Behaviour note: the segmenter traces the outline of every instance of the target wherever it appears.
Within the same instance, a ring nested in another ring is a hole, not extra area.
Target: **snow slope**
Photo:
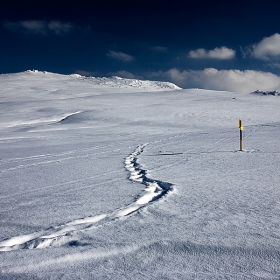
[[[0,279],[280,279],[279,241],[280,235],[279,141],[280,133],[279,100],[278,96],[244,94],[193,89],[180,90],[171,85],[167,88],[165,83],[111,78],[87,78],[75,75],[68,76],[44,72],[28,71],[23,73],[0,75],[0,144],[0,224]],[[244,121],[244,151],[239,151],[238,117]]]

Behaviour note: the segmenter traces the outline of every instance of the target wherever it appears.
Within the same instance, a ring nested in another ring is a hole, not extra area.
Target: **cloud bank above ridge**
[[[203,48],[201,48],[194,50],[190,51],[188,55],[189,58],[200,59],[219,59],[223,60],[232,59],[235,57],[235,50],[227,48],[227,47],[224,46],[219,48],[217,46],[215,49],[211,50],[207,50]]]
[[[111,50],[109,50],[106,55],[111,58],[127,62],[132,61],[135,59],[134,57],[128,54],[122,52],[118,52]]]
[[[257,90],[280,90],[280,77],[272,73],[268,72],[257,71],[251,70],[218,70],[214,68],[207,68],[203,70],[186,70],[180,71],[174,68],[164,72],[160,71],[147,73],[147,77],[153,78],[166,79],[170,81],[183,88],[200,88],[225,91],[230,91],[246,93],[251,92]]]
[[[74,25],[68,22],[54,21],[47,21],[31,20],[27,20],[25,21],[19,21],[15,22],[7,21],[3,24],[5,28],[14,31],[27,33],[31,34],[48,35],[46,34],[64,35],[69,33],[74,27]]]
[[[268,60],[278,58],[279,60],[280,56],[280,34],[276,33],[275,34],[269,37],[266,37],[262,39],[259,43],[253,46],[252,54],[255,58],[263,60]]]

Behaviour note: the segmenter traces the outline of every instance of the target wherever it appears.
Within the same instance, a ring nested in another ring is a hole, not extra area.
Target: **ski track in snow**
[[[147,177],[147,170],[143,169],[137,161],[138,157],[144,150],[144,148],[149,144],[144,144],[137,147],[134,152],[125,158],[125,167],[129,173],[129,178],[132,182],[139,183],[145,186],[145,188],[139,196],[135,198],[134,202],[126,206],[105,214],[101,214],[94,216],[87,217],[72,221],[62,225],[57,226],[41,231],[26,235],[17,236],[0,242],[0,251],[4,252],[7,251],[11,251],[21,249],[39,249],[70,244],[74,241],[72,237],[73,233],[84,230],[91,227],[103,225],[129,215],[140,209],[161,198],[173,189],[171,183],[155,180]]]

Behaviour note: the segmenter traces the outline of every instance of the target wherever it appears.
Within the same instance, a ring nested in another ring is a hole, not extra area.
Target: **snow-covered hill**
[[[269,95],[276,96],[280,96],[280,92],[276,91],[263,91],[257,90],[253,92],[252,93],[252,94],[263,95]]]
[[[172,83],[168,82],[154,81],[145,80],[133,79],[129,79],[123,78],[116,76],[114,76],[110,78],[102,77],[104,78],[94,77],[87,77],[89,78],[76,74],[69,75],[78,78],[87,79],[94,83],[94,84],[109,87],[128,88],[133,90],[134,89],[139,89],[145,91],[161,91],[180,90],[181,88]]]
[[[65,75],[48,72],[44,71],[32,70],[28,70],[20,73],[12,74],[4,74],[0,75],[0,81],[4,81],[4,83],[21,83],[22,86],[24,86],[24,81],[26,86],[32,85],[33,89],[36,85],[45,85],[45,90],[54,90],[53,86],[59,88],[64,88],[66,84],[72,84],[72,86],[81,87],[86,85],[87,88],[98,88],[102,89],[109,88],[121,91],[121,89],[130,89],[131,92],[148,91],[167,91],[180,90],[181,88],[169,82],[153,81],[146,80],[128,79],[123,78],[114,76],[110,78],[102,77],[104,78],[96,77],[87,77],[77,74]]]
[[[191,89],[166,91],[163,83],[138,81],[115,78],[87,78],[75,75],[62,75],[44,72],[27,71],[22,73],[0,75],[0,279],[138,279],[279,279],[280,273],[280,194],[279,173],[280,151],[279,141],[280,135],[280,98],[272,96],[268,98],[255,94],[242,94],[209,90]],[[243,151],[239,151],[239,117],[243,122]]]

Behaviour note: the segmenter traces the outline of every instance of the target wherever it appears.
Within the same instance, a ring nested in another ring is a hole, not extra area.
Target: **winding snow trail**
[[[106,223],[114,221],[122,217],[127,216],[140,209],[146,206],[153,201],[158,200],[172,190],[172,184],[158,180],[152,179],[147,177],[147,170],[143,169],[138,162],[138,157],[144,150],[144,148],[149,144],[144,144],[137,147],[130,155],[125,158],[125,167],[130,174],[129,179],[133,182],[144,184],[145,188],[141,194],[137,197],[136,197],[134,202],[124,207],[117,209],[112,212],[95,216],[91,216],[72,221],[62,225],[57,226],[41,231],[30,234],[13,237],[4,241],[0,242],[0,251],[9,251],[21,249],[32,249],[36,248],[40,249],[55,246],[61,246],[73,243],[72,234],[84,230],[93,226],[105,225]],[[75,243],[79,243],[76,239]]]

